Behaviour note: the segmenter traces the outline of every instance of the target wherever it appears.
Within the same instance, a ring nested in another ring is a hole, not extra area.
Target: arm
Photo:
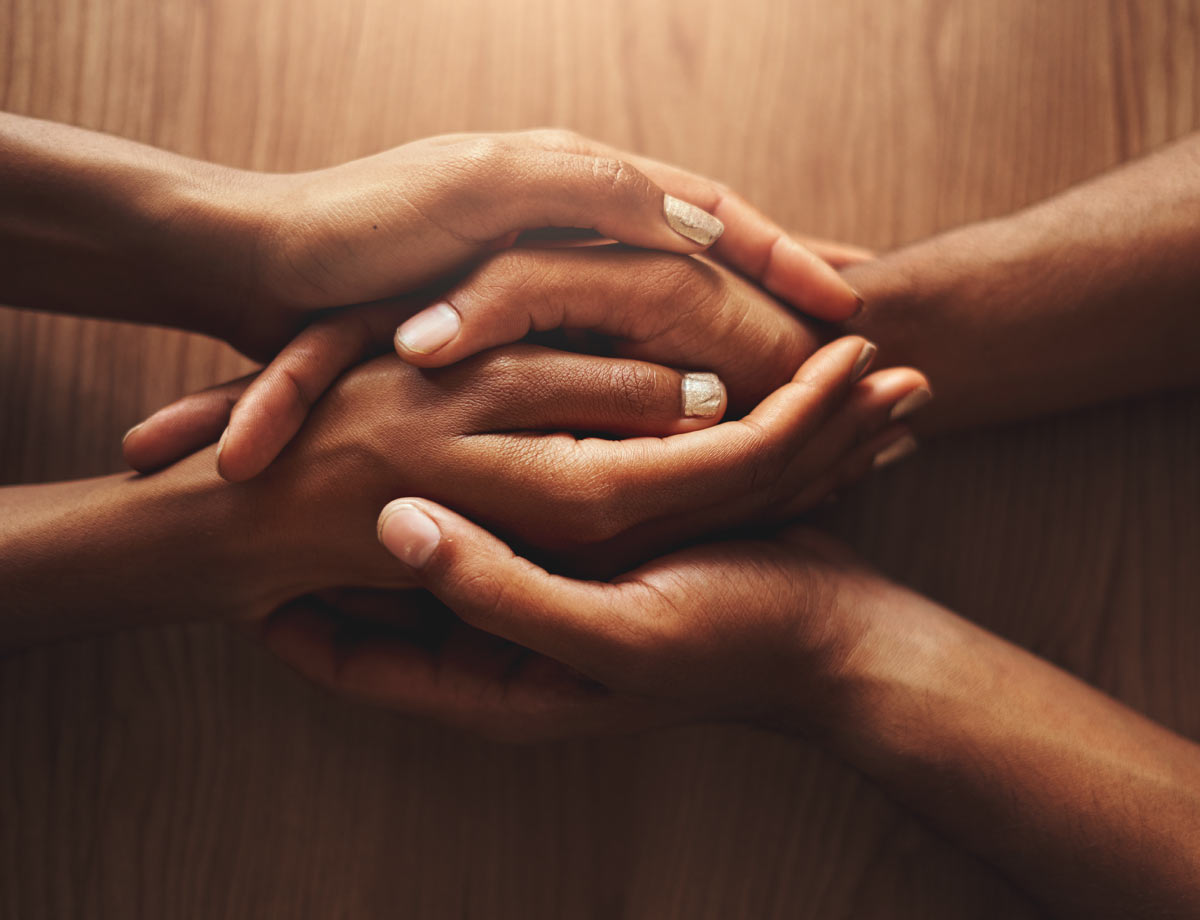
[[[292,597],[335,586],[400,587],[410,582],[374,538],[377,509],[395,495],[418,491],[453,503],[539,551],[608,572],[693,535],[697,528],[743,522],[759,513],[765,500],[745,484],[777,482],[778,494],[815,503],[850,461],[861,464],[904,431],[888,421],[891,408],[925,380],[913,370],[862,377],[865,341],[851,336],[821,348],[800,370],[803,383],[784,387],[746,420],[717,424],[724,409],[724,388],[713,374],[688,374],[645,362],[578,355],[530,346],[496,349],[450,368],[425,373],[387,355],[347,373],[314,410],[313,420],[265,476],[221,490],[211,447],[151,476],[118,476],[84,482],[0,490],[0,597],[14,600],[0,609],[0,643],[33,640],[80,631],[204,616],[258,618]],[[239,383],[195,397],[220,425]],[[632,436],[625,440],[570,436],[570,430]]]
[[[251,198],[250,174],[194,160],[113,136],[0,112],[0,304],[166,325],[228,338],[233,334],[233,317],[251,305],[258,227],[243,202]]]
[[[1200,746],[1170,732],[1059,669],[909,592],[892,588],[890,600],[835,680],[836,691],[819,719],[827,745],[940,830],[995,865],[1059,916],[1121,917],[1192,917],[1200,913]]]
[[[425,499],[404,499],[383,508],[379,538],[434,594],[467,623],[563,663],[607,690],[590,709],[612,721],[638,725],[673,719],[736,719],[815,736],[955,840],[990,860],[1026,891],[1065,916],[1191,918],[1200,910],[1200,747],[1167,731],[1059,670],[868,570],[845,549],[814,532],[794,528],[776,537],[699,546],[657,559],[609,583],[576,581],[551,575],[513,553],[489,533]],[[352,692],[431,714],[441,700],[450,718],[464,722],[461,703],[451,704],[420,671],[408,682],[388,673],[388,651],[366,644],[329,668],[330,657],[309,627],[286,618],[275,626],[277,648],[302,668]],[[554,694],[545,693],[544,725],[554,732],[563,726]],[[539,709],[527,705],[526,729],[538,728]],[[630,715],[628,701],[641,699],[643,706]]]
[[[842,319],[858,309],[859,299],[833,267],[720,185],[668,166],[640,159],[563,131],[447,136],[412,142],[376,155],[305,173],[271,174],[225,168],[91,131],[0,113],[0,303],[173,326],[218,336],[253,358],[276,359],[260,390],[267,401],[301,416],[345,369],[390,348],[395,327],[429,298],[423,288],[516,241],[522,231],[571,227],[644,248],[689,255],[703,250],[774,289],[789,290],[795,304],[821,318]],[[271,429],[253,436],[231,432],[233,453],[264,444],[268,462],[287,442]],[[394,297],[385,320],[345,307]],[[244,479],[260,473],[264,463],[221,470],[233,479]],[[852,255],[829,248],[830,259],[842,260]]]
[[[838,679],[840,704],[827,711],[823,720],[830,746],[947,834],[994,863],[1030,892],[1066,916],[1194,916],[1200,905],[1200,749],[1059,670],[919,597],[898,591],[889,615],[903,614],[903,629],[879,617]]]
[[[938,398],[921,422],[926,430],[1010,420],[1163,389],[1198,385],[1200,376],[1200,135],[1196,135],[1011,216],[957,229],[846,270],[846,278],[862,292],[869,306],[848,327],[880,344],[882,362],[916,365],[928,374]]]
[[[270,580],[266,541],[253,539],[244,494],[225,488],[211,467],[211,455],[193,457],[152,478],[123,475],[55,484],[8,487],[0,490],[0,594],[0,649],[68,635],[173,621],[230,617],[251,605],[257,588],[245,576],[257,573],[264,584]]]

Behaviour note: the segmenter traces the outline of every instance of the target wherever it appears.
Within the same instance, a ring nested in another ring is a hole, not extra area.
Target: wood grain
[[[7,110],[93,127],[228,164],[279,171],[320,166],[437,132],[561,125],[722,178],[798,229],[885,248],[963,221],[1004,213],[1200,126],[1200,4],[1195,2],[782,0],[613,2],[441,0],[0,0],[0,105]],[[41,917],[986,918],[1034,917],[1034,909],[990,869],[931,834],[859,777],[803,743],[737,729],[686,729],[645,737],[512,748],[488,744],[327,697],[228,631],[200,627],[142,632],[29,651],[0,662],[0,917]],[[1179,395],[951,439],[853,493],[832,524],[887,571],[1091,680],[1176,729],[1200,738],[1200,565],[1200,399]],[[239,373],[248,365],[222,345],[182,334],[0,310],[0,478],[22,483],[118,470],[120,435],[132,422],[181,393]]]

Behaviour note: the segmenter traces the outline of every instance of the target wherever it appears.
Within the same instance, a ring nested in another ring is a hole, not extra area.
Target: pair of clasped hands
[[[267,645],[301,672],[353,696],[506,737],[639,728],[695,719],[759,719],[822,690],[820,682],[853,648],[858,623],[842,584],[870,585],[862,567],[838,543],[793,523],[798,515],[914,445],[904,419],[931,396],[926,377],[910,367],[871,371],[876,346],[837,327],[864,306],[836,269],[871,256],[836,244],[795,240],[721,185],[660,163],[622,154],[564,131],[433,138],[317,173],[256,178],[259,250],[247,255],[245,303],[220,334],[245,353],[268,362],[260,373],[185,397],[130,430],[123,447],[129,465],[146,474],[180,461],[216,463],[249,541],[268,544],[252,574],[229,581],[235,616],[260,628]]]

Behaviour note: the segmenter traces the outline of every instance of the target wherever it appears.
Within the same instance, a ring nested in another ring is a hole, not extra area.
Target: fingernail
[[[396,332],[396,342],[405,350],[421,354],[429,354],[441,348],[453,339],[461,329],[461,321],[458,313],[450,304],[442,302],[429,307],[415,315],[400,325]]]
[[[690,372],[683,375],[681,385],[682,407],[683,416],[687,418],[711,418],[719,414],[724,398],[724,387],[717,374],[704,372]]]
[[[692,241],[707,247],[721,236],[724,230],[724,225],[720,220],[702,209],[669,195],[664,195],[664,211],[668,224],[679,234]]]
[[[868,341],[864,345],[858,356],[852,369],[852,374],[851,378],[852,382],[857,382],[864,375],[871,364],[877,352],[877,346],[873,343]]]
[[[914,452],[918,448],[918,443],[913,435],[906,435],[879,452],[875,457],[872,464],[875,469],[879,469],[902,460]]]
[[[851,290],[854,294],[856,301],[856,307],[854,313],[852,314],[852,318],[859,315],[865,307],[865,300],[860,293],[851,286]]]
[[[229,429],[227,426],[221,436],[218,442],[216,453],[216,459],[218,464],[229,433]]]
[[[924,406],[932,399],[933,395],[929,388],[921,387],[910,392],[896,402],[889,414],[889,420],[896,421],[908,417]]]
[[[123,436],[122,441],[122,445],[127,441],[129,437],[141,427],[143,423],[138,423],[130,428]]]
[[[386,506],[381,513],[378,524],[378,538],[382,545],[402,562],[413,568],[421,568],[429,559],[440,543],[441,533],[433,519],[415,505],[398,500]]]

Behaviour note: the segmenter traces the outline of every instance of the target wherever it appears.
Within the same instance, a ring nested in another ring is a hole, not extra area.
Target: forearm
[[[914,595],[906,595],[865,634],[842,677],[839,708],[826,726],[832,748],[941,830],[995,864],[1024,889],[1065,916],[1186,917],[1200,916],[1200,748],[1151,722],[1058,669]]]
[[[161,324],[222,336],[237,316],[231,305],[245,306],[253,276],[255,248],[252,216],[239,205],[251,183],[249,174],[182,157],[120,138],[44,121],[0,113],[0,304]]]
[[[849,327],[879,343],[883,363],[915,365],[929,376],[938,398],[921,415],[916,426],[929,430],[1009,420],[1162,389],[1194,386],[1200,383],[1200,137],[1195,136],[1009,217],[957,229],[848,270],[845,276],[864,296],[869,307]]]
[[[0,647],[10,647],[80,633],[134,626],[202,619],[225,619],[250,615],[284,599],[279,576],[288,554],[264,532],[263,515],[252,513],[245,488],[228,485],[217,478],[210,449],[152,477],[120,475],[82,481],[0,489],[0,598]]]

